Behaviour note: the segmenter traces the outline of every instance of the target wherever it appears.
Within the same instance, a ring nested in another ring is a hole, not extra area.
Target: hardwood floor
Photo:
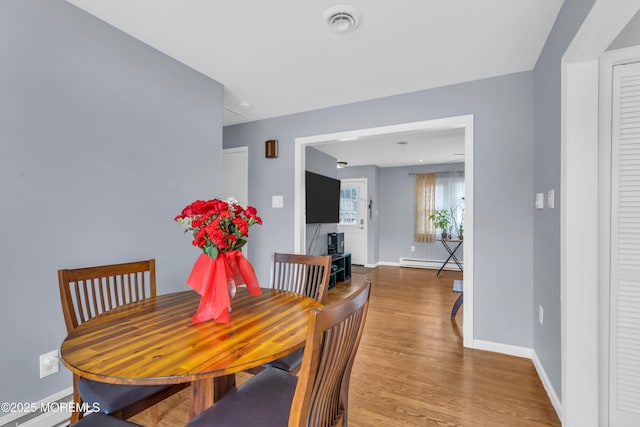
[[[353,370],[349,398],[349,427],[415,426],[560,426],[559,421],[530,360],[477,350],[463,349],[462,344],[462,309],[455,320],[450,319],[450,312],[457,295],[451,291],[453,280],[461,278],[461,273],[445,271],[437,279],[435,270],[389,267],[379,267],[366,274],[354,274],[350,283],[341,283],[329,292],[328,303],[344,297],[369,277],[373,283],[371,300],[365,329]],[[154,427],[183,426],[187,421],[189,409],[189,389],[160,403],[158,410],[160,420]],[[147,426],[152,426],[148,410],[131,419],[135,422]],[[251,377],[246,374],[239,374],[236,382],[241,383]]]

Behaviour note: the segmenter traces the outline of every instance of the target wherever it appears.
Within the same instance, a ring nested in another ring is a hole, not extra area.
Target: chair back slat
[[[309,321],[309,327],[303,360],[294,396],[289,419],[289,427],[313,426],[318,427],[330,427],[346,425],[349,381],[352,368],[364,327],[369,300],[371,282],[367,280],[359,290],[343,301],[312,312]]]
[[[273,259],[270,282],[272,288],[298,293],[315,299],[324,304],[327,296],[331,269],[331,256],[318,256],[275,253]]]
[[[105,292],[103,287],[98,287],[99,292],[100,304],[100,310],[103,312],[108,311],[110,306],[109,305],[105,303]]]
[[[101,295],[103,291],[102,287],[98,282],[97,284],[94,278],[92,281],[92,292],[94,296],[93,300],[93,313],[98,313],[106,311],[103,307]]]
[[[58,271],[60,293],[64,317],[68,332],[74,329],[79,325],[100,314],[120,306],[151,297],[156,295],[156,285],[155,260],[151,260],[102,266],[73,269],[64,269]]]

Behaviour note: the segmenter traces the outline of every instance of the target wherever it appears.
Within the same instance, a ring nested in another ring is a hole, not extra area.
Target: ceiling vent
[[[331,31],[337,33],[346,33],[355,30],[361,22],[361,17],[358,11],[352,6],[335,6],[326,10],[323,14],[323,20]]]

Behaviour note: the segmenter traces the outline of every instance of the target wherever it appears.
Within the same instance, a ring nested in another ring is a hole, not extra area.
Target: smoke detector
[[[352,6],[348,6],[342,5],[340,6],[334,6],[326,10],[323,14],[323,20],[330,31],[337,33],[346,33],[355,30],[361,22],[361,14]]]

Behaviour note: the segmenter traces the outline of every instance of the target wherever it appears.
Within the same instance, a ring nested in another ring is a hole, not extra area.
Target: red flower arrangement
[[[190,232],[193,236],[192,244],[200,248],[209,256],[215,259],[219,253],[231,251],[242,248],[247,242],[249,227],[255,224],[262,224],[262,220],[257,214],[257,210],[249,205],[245,210],[235,199],[230,198],[226,200],[216,199],[206,201],[197,200],[184,208],[174,219],[186,227],[185,232]]]
[[[251,295],[259,295],[261,291],[253,268],[240,251],[247,241],[249,227],[255,224],[263,224],[254,207],[243,208],[235,199],[197,200],[185,207],[174,219],[186,227],[185,232],[190,232],[193,236],[192,245],[201,248],[203,252],[197,260],[187,281],[188,285],[201,295],[200,306],[191,321],[198,323],[212,319],[221,323],[230,323],[231,299],[235,294],[236,287],[245,283]]]

